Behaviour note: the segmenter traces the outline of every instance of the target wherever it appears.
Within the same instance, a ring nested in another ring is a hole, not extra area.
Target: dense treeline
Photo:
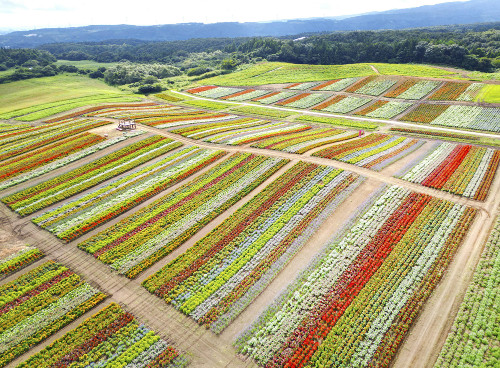
[[[275,61],[314,64],[342,64],[364,62],[427,63],[452,66],[473,70],[490,71],[500,66],[500,22],[479,25],[434,27],[408,30],[338,32],[323,34],[310,34],[278,38],[274,37],[202,39],[168,42],[151,42],[123,40],[94,43],[64,43],[43,45],[41,48],[50,52],[58,58],[73,60],[89,59],[101,62],[113,62],[127,60],[134,62],[157,62],[173,64],[184,70],[195,67],[197,62],[208,64],[213,54],[218,63],[227,58],[242,63],[260,58]],[[194,54],[203,56],[193,58]]]
[[[31,67],[34,66],[46,66],[56,61],[56,59],[53,54],[44,50],[30,49],[12,49],[0,48],[0,70],[5,70],[12,67],[21,66]]]

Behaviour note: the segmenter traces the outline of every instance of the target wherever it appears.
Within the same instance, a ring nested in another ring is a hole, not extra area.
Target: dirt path
[[[372,65],[370,65],[370,68],[378,75],[380,75],[380,73],[376,67]]]

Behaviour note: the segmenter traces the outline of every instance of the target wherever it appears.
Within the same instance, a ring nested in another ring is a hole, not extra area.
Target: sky
[[[420,6],[447,2],[451,0],[355,0],[344,1],[326,0],[163,0],[109,1],[103,0],[0,0],[0,29],[19,30],[42,28],[119,24],[149,25],[194,22],[211,23],[227,21],[247,22],[319,17],[329,17]]]

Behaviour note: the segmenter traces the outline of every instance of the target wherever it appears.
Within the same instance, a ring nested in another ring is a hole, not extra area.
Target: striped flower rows
[[[288,136],[289,134],[303,132],[312,128],[310,126],[298,124],[280,123],[268,123],[266,124],[255,127],[241,129],[237,129],[227,132],[209,136],[209,137],[202,139],[208,142],[221,143],[231,145],[241,145],[272,137]]]
[[[316,93],[305,93],[296,97],[297,99],[291,102],[286,102],[289,100],[282,101],[276,105],[282,105],[288,107],[305,109],[313,106],[325,100],[330,96],[326,94]]]
[[[399,175],[400,178],[429,187],[445,190],[451,193],[478,200],[485,200],[497,171],[500,160],[500,151],[488,148],[478,147],[467,145],[459,145],[451,143],[436,144],[434,149],[423,159],[419,158],[417,163],[410,163],[410,167],[403,174]]]
[[[61,239],[66,241],[70,241],[90,231],[145,201],[155,195],[190,176],[224,155],[223,151],[216,151],[206,150],[195,147],[187,147],[170,154],[158,162],[148,165],[102,187],[98,188],[87,194],[46,212],[31,220],[41,227],[47,229]]]
[[[498,301],[500,297],[500,249],[500,217],[497,217],[496,223],[487,241],[474,274],[451,330],[437,360],[435,367],[495,367],[499,364],[498,349],[499,343],[498,330],[500,311],[498,307]]]
[[[374,118],[379,118],[390,119],[397,115],[401,114],[404,111],[414,104],[407,102],[391,101],[372,111],[363,115]]]
[[[170,139],[158,136],[153,136],[136,142],[103,157],[61,175],[2,198],[2,202],[21,215],[27,215],[49,206],[92,187],[102,182],[133,168],[182,145]]]
[[[479,130],[496,132],[500,132],[500,108],[492,108],[477,106],[471,106],[451,105],[442,113],[431,122],[431,124],[444,126]]]
[[[338,96],[331,101],[327,101],[328,105],[322,108],[321,107],[321,111],[325,111],[335,113],[340,113],[344,114],[354,110],[372,101],[370,98],[350,96],[345,97],[343,96]],[[329,103],[334,101],[336,103]]]
[[[232,94],[239,92],[243,90],[242,88],[226,87],[216,87],[210,89],[194,93],[198,96],[206,97],[211,98],[218,98]]]
[[[223,97],[222,98],[222,99],[232,101],[244,101],[249,100],[260,97],[269,93],[271,91],[267,90],[260,90],[248,89],[234,94]]]
[[[128,277],[132,278],[175,249],[192,236],[201,228],[252,190],[287,162],[286,160],[245,154],[236,154],[216,166],[203,175],[195,179],[110,227],[79,244],[80,248],[92,254],[97,258]]]
[[[281,100],[283,100],[291,97],[297,94],[295,93],[297,92],[289,91],[283,91],[281,92],[273,92],[267,95],[262,96],[262,97],[255,98],[251,101],[256,101],[263,104],[272,104]]]
[[[459,101],[474,101],[479,92],[485,85],[486,84],[480,83],[471,83],[467,88],[456,100]]]
[[[421,80],[417,80],[411,79],[406,81],[399,86],[394,90],[386,94],[385,97],[397,98],[413,100],[418,100],[424,97],[437,87],[441,82],[435,81]]]
[[[54,333],[93,307],[104,299],[106,295],[82,280],[79,276],[60,264],[49,261],[10,282],[0,286],[0,367],[4,366],[9,362],[26,351],[31,347]]]
[[[24,131],[17,131],[12,133],[0,134],[0,160],[4,160],[21,154],[26,153],[55,142],[103,125],[110,124],[106,121],[100,121],[85,119],[77,119],[66,122],[50,124],[43,129],[36,129]]]
[[[45,255],[35,247],[28,246],[16,252],[1,260],[0,261],[0,279],[4,278],[9,275],[20,270],[43,257]]]
[[[265,367],[388,367],[425,301],[435,287],[474,218],[475,210],[396,187],[390,187],[369,201],[363,211],[349,223],[339,235],[326,245],[323,251],[297,279],[261,316],[236,342],[238,349]]]
[[[419,140],[382,134],[370,134],[360,139],[340,144],[315,152],[313,156],[321,157],[346,162],[358,166],[370,168],[374,170],[379,170],[388,165],[396,161],[420,147],[424,142]]]
[[[76,161],[120,142],[128,138],[143,134],[143,132],[138,130],[133,132],[129,132],[124,135],[110,138],[66,156],[34,169],[23,174],[18,175],[13,178],[4,181],[0,183],[0,190],[13,186],[31,179],[40,176]]]
[[[413,110],[404,115],[400,120],[424,123],[430,123],[451,106],[449,105],[427,104],[420,104]]]
[[[360,87],[353,91],[354,92],[360,94],[365,94],[369,95],[376,96],[380,95],[397,83],[397,80],[381,78],[377,78],[372,80]]]
[[[98,135],[85,132],[78,135],[67,138],[26,153],[4,161],[0,169],[0,181],[7,180],[45,165],[56,160],[87,148],[105,140],[104,138]]]
[[[429,95],[429,100],[455,100],[461,96],[468,88],[470,85],[470,83],[464,82],[445,82],[445,84],[436,91],[430,96]]]
[[[200,323],[210,327],[214,332],[219,333],[233,321],[267,286],[303,245],[331,212],[349,195],[360,182],[357,175],[333,168],[303,163],[298,163],[260,193],[200,241],[144,282],[145,287]]]
[[[362,78],[356,77],[352,78],[347,78],[338,80],[334,80],[326,82],[315,87],[311,88],[312,90],[331,91],[339,92],[359,81]]]
[[[306,82],[302,83],[295,83],[290,85],[284,88],[295,90],[305,90],[310,89],[318,85],[321,82]]]
[[[177,352],[175,348],[162,339],[150,329],[136,321],[133,315],[125,311],[117,303],[111,303],[51,344],[19,365],[18,368],[26,368],[35,367],[42,368],[71,366],[76,367],[129,367],[140,368],[153,367],[179,368],[187,366],[187,360]]]
[[[267,139],[253,144],[252,147],[270,149],[295,153],[303,153],[320,146],[354,138],[359,134],[336,129],[322,128],[316,129],[316,128],[308,131]]]
[[[254,118],[239,118],[231,120],[213,122],[211,121],[188,125],[188,126],[169,129],[172,133],[178,134],[188,138],[197,139],[202,139],[209,136],[229,131],[236,129],[254,127],[262,125],[266,123],[266,121]]]

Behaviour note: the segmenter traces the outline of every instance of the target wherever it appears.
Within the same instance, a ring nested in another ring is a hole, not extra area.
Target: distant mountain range
[[[445,25],[493,22],[500,20],[500,0],[471,0],[464,2],[452,2],[406,9],[400,9],[354,16],[342,19],[334,18],[319,18],[264,22],[249,22],[245,23],[227,22],[206,24],[202,23],[189,23],[146,26],[122,25],[100,25],[80,27],[38,29],[27,31],[18,31],[0,35],[0,47],[34,47],[44,44],[62,42],[97,42],[113,39],[131,39],[153,41],[165,41],[184,40],[194,38],[245,37],[258,36],[283,36],[303,33],[360,30],[399,29]]]

